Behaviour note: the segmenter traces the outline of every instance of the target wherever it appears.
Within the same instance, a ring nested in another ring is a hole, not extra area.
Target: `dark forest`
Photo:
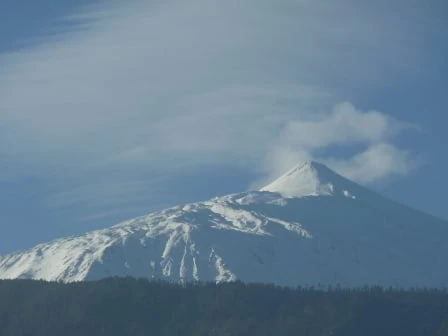
[[[282,288],[271,285],[235,283],[215,284],[208,283],[178,284],[130,278],[111,278],[98,281],[65,284],[61,283],[26,280],[0,280],[0,336],[78,336],[109,335],[126,336],[155,335],[159,336],[184,335],[207,336],[244,335],[371,336],[448,336],[448,291],[440,289],[401,290],[393,288],[369,287],[356,289],[334,288]]]

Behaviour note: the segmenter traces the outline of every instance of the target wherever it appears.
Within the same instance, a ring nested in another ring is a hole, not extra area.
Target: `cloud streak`
[[[382,81],[391,81],[395,74],[420,68],[421,31],[412,27],[413,14],[409,8],[394,8],[379,12],[383,2],[374,5],[346,0],[337,2],[323,1],[215,1],[195,0],[187,3],[174,0],[166,2],[152,1],[115,2],[111,5],[88,8],[66,19],[81,24],[83,29],[67,30],[37,46],[0,56],[0,125],[4,131],[0,135],[0,154],[17,166],[25,167],[23,174],[68,176],[90,186],[99,174],[128,185],[144,177],[149,179],[208,164],[232,163],[269,176],[275,175],[300,159],[310,157],[328,162],[341,172],[363,183],[370,183],[393,174],[406,174],[413,160],[408,153],[394,146],[393,139],[408,127],[384,113],[358,110],[352,103],[339,103],[355,97],[356,88],[362,87],[367,90]],[[336,159],[330,150],[335,146],[351,148]],[[403,19],[395,20],[399,9]]]

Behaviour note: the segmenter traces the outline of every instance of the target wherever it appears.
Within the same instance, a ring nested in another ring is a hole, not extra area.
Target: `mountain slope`
[[[333,284],[356,286],[380,284],[389,286],[438,286],[448,284],[448,272],[445,266],[445,257],[448,253],[448,222],[430,216],[390,201],[338,175],[323,165],[309,162],[295,168],[261,190],[215,198],[209,201],[179,206],[121,223],[108,229],[94,231],[80,236],[61,239],[20,252],[0,257],[0,278],[32,278],[69,281],[90,280],[116,275],[127,275],[174,280],[230,281],[238,279],[251,282],[268,282],[282,285]]]

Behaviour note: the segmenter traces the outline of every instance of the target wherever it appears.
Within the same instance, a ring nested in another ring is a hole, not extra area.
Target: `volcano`
[[[19,278],[53,280],[68,282],[99,279],[112,276],[130,276],[173,281],[204,281],[223,282],[239,280],[246,282],[270,283],[287,286],[310,285],[330,285],[355,286],[374,285],[408,287],[439,287],[448,285],[448,270],[445,259],[448,255],[448,222],[389,200],[339,175],[323,165],[315,162],[306,162],[295,167],[271,183],[257,191],[251,191],[218,197],[205,201],[177,206],[120,223],[109,228],[90,232],[77,236],[64,238],[0,257],[0,278],[7,279]]]

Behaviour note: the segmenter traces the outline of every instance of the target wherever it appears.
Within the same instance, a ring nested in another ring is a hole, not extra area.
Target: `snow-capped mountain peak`
[[[80,236],[64,238],[0,257],[0,278],[24,278],[69,281],[93,280],[111,276],[131,276],[180,281],[202,280],[218,282],[240,280],[250,282],[261,282],[295,286],[309,284],[318,285],[338,284],[350,286],[377,285],[411,287],[448,285],[448,270],[446,266],[448,222],[395,203],[346,179],[319,163],[307,162],[294,168],[261,190],[217,197],[207,201],[178,206],[126,221],[106,229],[89,232]]]
[[[260,191],[266,191],[280,194],[286,198],[312,196],[324,196],[343,195],[349,197],[356,198],[351,191],[354,187],[352,182],[337,174],[324,165],[313,161],[305,161],[287,172],[269,184],[260,189]]]

